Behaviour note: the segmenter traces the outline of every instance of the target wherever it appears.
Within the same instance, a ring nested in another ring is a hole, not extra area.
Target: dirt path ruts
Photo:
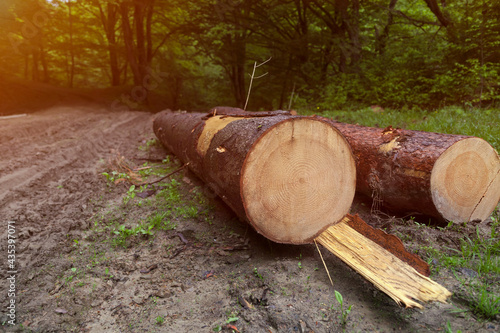
[[[48,254],[57,250],[59,243],[63,241],[72,229],[85,230],[90,216],[89,201],[95,194],[95,183],[101,182],[102,178],[97,171],[97,163],[110,157],[116,152],[136,150],[142,135],[151,131],[152,114],[144,112],[127,112],[115,113],[83,107],[75,108],[59,107],[19,118],[0,120],[0,219],[3,225],[8,221],[14,221],[18,232],[17,255],[16,259],[21,272],[31,274],[35,267],[43,267],[47,262]],[[0,244],[0,253],[6,253],[6,237],[2,237]],[[6,278],[6,261],[2,260],[1,279]],[[0,291],[1,296],[6,294],[5,285],[1,284]],[[6,298],[1,304],[3,309],[6,304]],[[2,235],[6,235],[6,230],[2,228]],[[27,276],[21,275],[21,280]]]

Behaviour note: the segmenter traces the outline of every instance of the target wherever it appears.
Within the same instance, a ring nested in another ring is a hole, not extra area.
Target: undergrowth
[[[123,193],[121,205],[117,205],[94,217],[95,231],[100,234],[107,233],[112,237],[108,238],[114,246],[128,247],[134,241],[154,237],[158,231],[175,230],[177,220],[181,218],[198,218],[209,220],[208,213],[212,208],[201,190],[196,187],[186,194],[181,189],[180,175],[174,175],[153,185],[130,185],[127,191]],[[177,168],[176,164],[168,157],[160,163],[146,163],[130,172],[139,177],[143,183],[147,183],[149,179],[159,179]],[[115,188],[121,184],[117,180],[128,181],[132,178],[125,172],[111,171],[102,173],[106,178],[108,188]],[[135,212],[129,215],[131,211]]]
[[[476,234],[472,236],[465,236],[460,239],[460,244],[459,249],[446,247],[444,252],[429,246],[421,247],[427,257],[437,259],[437,264],[432,268],[438,271],[444,267],[450,270],[463,287],[464,293],[459,296],[468,302],[469,306],[473,313],[479,317],[490,320],[495,320],[500,314],[500,286],[494,282],[500,280],[500,224],[499,211],[495,210],[491,216],[492,224],[488,235],[481,235],[476,227]],[[463,274],[457,274],[465,272],[468,278],[462,278]],[[445,232],[446,228],[441,229]],[[447,228],[453,228],[452,225]]]

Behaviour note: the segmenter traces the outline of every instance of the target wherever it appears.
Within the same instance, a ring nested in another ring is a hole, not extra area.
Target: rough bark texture
[[[374,208],[378,209],[382,205],[394,211],[429,215],[440,219],[461,222],[477,219],[483,220],[489,216],[500,199],[500,161],[494,149],[484,140],[472,137],[388,128],[384,129],[365,127],[331,121],[348,140],[354,152],[357,168],[357,191],[372,197],[374,201]],[[436,167],[438,161],[443,164],[449,157],[451,164],[442,170]],[[472,145],[476,148],[465,147]]]
[[[285,116],[266,118],[249,119],[250,124],[237,124],[230,127],[226,130],[221,130],[211,139],[207,154],[197,150],[198,142],[205,126],[205,119],[210,116],[205,113],[169,113],[161,112],[154,121],[154,129],[155,133],[162,143],[184,163],[190,162],[190,168],[197,175],[225,201],[238,216],[244,220],[248,221],[240,196],[240,174],[243,163],[252,144],[268,128],[290,117]],[[218,153],[216,149],[221,146],[232,148],[226,148],[225,154]],[[235,107],[235,111],[240,110]]]
[[[240,218],[250,223],[259,233],[276,242],[300,244],[312,242],[314,238],[329,226],[339,221],[349,210],[355,192],[355,179],[354,160],[347,142],[337,130],[326,120],[309,117],[293,116],[284,111],[257,113],[246,112],[238,109],[219,107],[208,113],[181,113],[163,112],[157,115],[153,127],[157,136],[164,145],[184,162],[189,162],[190,169],[209,185],[235,212]]]
[[[428,264],[416,255],[407,251],[402,242],[397,236],[391,234],[387,234],[383,229],[375,229],[362,220],[358,215],[352,215],[348,214],[344,220],[346,221],[347,225],[362,235],[385,249],[399,259],[411,266],[422,275],[426,276],[430,276],[430,269]]]

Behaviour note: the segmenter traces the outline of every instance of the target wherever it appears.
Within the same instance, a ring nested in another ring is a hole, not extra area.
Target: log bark
[[[340,221],[350,209],[355,190],[355,164],[349,145],[340,133],[326,120],[300,116],[292,116],[283,111],[258,113],[252,118],[251,113],[229,108],[217,108],[209,113],[182,113],[162,112],[156,116],[153,127],[156,135],[164,145],[185,163],[189,161],[191,170],[209,185],[236,213],[240,218],[250,223],[259,233],[276,242],[296,244],[309,243],[328,227]]]
[[[500,158],[492,146],[482,139],[475,137],[396,129],[390,127],[383,129],[340,123],[332,120],[331,123],[342,132],[349,142],[355,155],[357,171],[357,191],[373,198],[375,208],[382,205],[394,211],[432,216],[444,221],[464,222],[488,218],[500,200]]]

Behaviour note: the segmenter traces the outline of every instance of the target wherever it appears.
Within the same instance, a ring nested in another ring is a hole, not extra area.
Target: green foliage
[[[152,188],[145,186],[138,188],[132,184],[122,198],[123,204],[120,209],[108,212],[94,218],[94,226],[101,231],[106,230],[112,234],[111,242],[116,246],[128,247],[131,241],[141,239],[147,239],[154,236],[158,230],[168,231],[176,228],[175,220],[179,218],[193,218],[210,220],[208,213],[212,208],[200,189],[196,188],[188,194],[182,194],[179,181],[175,179],[165,180],[157,184],[158,188],[155,196],[143,199],[136,195]],[[142,166],[145,173],[140,175],[145,178],[151,176],[161,177],[172,170],[175,165],[168,157],[160,164],[151,164],[146,163]],[[132,204],[149,209],[154,206],[154,213],[149,213],[147,217],[141,218],[137,221],[128,221],[127,210]],[[116,172],[103,173],[108,178],[109,186],[114,185],[117,180],[127,175]]]
[[[259,273],[257,268],[255,267],[253,270],[254,276],[262,280],[264,280],[263,276]]]
[[[228,314],[228,318],[225,322],[225,324],[230,324],[239,320],[239,316],[238,318],[235,314],[232,313],[230,313]],[[212,330],[215,332],[219,332],[223,330],[223,326],[219,325],[216,325]],[[235,331],[233,330],[232,330],[233,332]]]
[[[445,326],[445,330],[444,328],[445,333],[462,333],[462,331],[460,330],[456,330],[458,331],[454,332],[451,326],[451,324],[448,320]]]
[[[487,286],[483,285],[474,289],[476,290],[472,292],[469,298],[471,308],[474,313],[485,319],[494,320],[499,313],[500,315],[500,296],[492,293]]]
[[[127,239],[131,236],[136,235],[138,231],[137,229],[129,229],[124,225],[120,225],[117,230],[116,229],[113,233],[117,236],[114,240],[114,244],[117,245],[125,246],[126,244]]]
[[[147,140],[145,143],[145,145],[140,145],[138,149],[142,151],[148,151],[151,147],[159,144],[159,141],[155,138],[154,138]]]
[[[347,318],[352,309],[352,305],[351,304],[348,308],[344,308],[344,302],[343,297],[339,291],[335,290],[335,296],[337,301],[340,305],[340,309],[341,313],[340,317],[341,321],[341,324],[344,329],[347,322]],[[332,308],[333,310],[333,306],[332,304]]]
[[[117,229],[113,231],[115,238],[113,239],[113,243],[118,246],[122,246],[126,247],[130,238],[134,236],[138,236],[149,237],[155,234],[154,230],[166,230],[164,231],[173,230],[176,228],[176,224],[167,218],[169,214],[166,212],[160,212],[149,217],[144,221],[133,228],[127,228],[124,224],[120,225]]]
[[[27,1],[10,1],[4,5],[4,19],[0,21],[0,66],[7,75],[56,84],[84,88],[103,88],[111,85],[128,85],[130,88],[102,91],[111,100],[123,94],[130,97],[128,108],[139,107],[142,101],[131,93],[133,87],[147,89],[149,106],[160,108],[204,109],[221,104],[242,106],[252,65],[273,57],[261,70],[270,73],[253,85],[249,109],[287,108],[291,100],[291,108],[306,108],[318,111],[378,104],[386,108],[418,107],[432,109],[452,105],[471,107],[494,107],[499,105],[500,80],[500,4],[496,1],[458,1],[436,5],[452,23],[445,27],[424,1],[398,0],[390,10],[386,1],[346,2],[346,6],[339,6],[332,2],[275,1],[271,0],[252,1],[172,0],[145,4],[144,11],[151,10],[151,20],[141,22],[146,39],[135,31],[128,35],[123,23],[134,16],[135,8],[124,1],[109,7],[102,1]],[[140,74],[132,69],[138,66],[145,69]],[[140,53],[148,49],[152,51],[146,55]],[[143,59],[140,65],[134,59]]]
[[[135,185],[131,185],[129,188],[129,189],[126,194],[123,198],[123,203],[126,205],[129,201],[134,199],[136,195],[135,190],[136,189]]]
[[[176,224],[172,222],[172,221],[168,219],[168,213],[166,212],[159,212],[154,215],[149,217],[147,221],[148,225],[153,227],[154,228],[162,230],[173,230],[176,228]]]
[[[125,173],[121,173],[117,171],[114,170],[109,173],[110,172],[106,172],[100,173],[105,176],[107,181],[110,183],[114,183],[119,180],[124,179],[122,180],[126,180],[130,179],[130,176],[129,175]]]
[[[157,316],[155,320],[157,325],[162,325],[164,323],[165,319],[163,316]]]
[[[467,293],[463,297],[468,300],[470,309],[477,315],[483,318],[493,320],[496,315],[500,313],[500,297],[498,294],[500,290],[497,285],[492,285],[487,281],[494,280],[500,276],[500,245],[498,211],[495,211],[491,217],[493,221],[491,228],[489,237],[481,237],[477,228],[475,237],[464,236],[460,241],[460,249],[447,248],[447,251],[439,251],[430,247],[422,247],[421,249],[431,258],[436,258],[439,263],[438,267],[433,268],[439,270],[439,266],[447,267],[453,271],[460,271],[466,268],[476,272],[477,276],[470,281],[461,281]],[[452,225],[446,228],[455,228]]]

